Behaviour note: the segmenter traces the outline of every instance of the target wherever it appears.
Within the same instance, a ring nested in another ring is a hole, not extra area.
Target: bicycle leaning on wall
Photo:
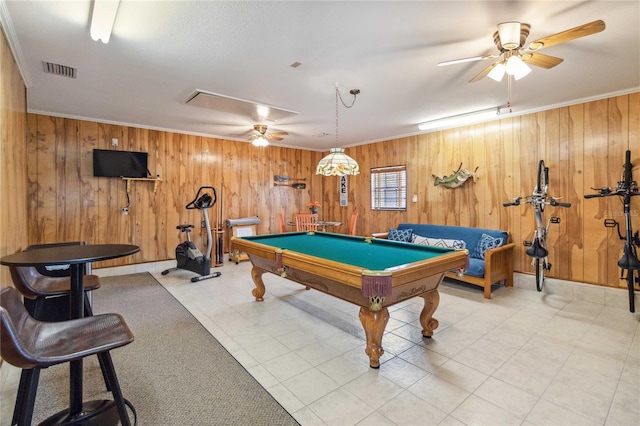
[[[636,247],[640,246],[640,238],[637,230],[634,235],[632,228],[630,203],[632,197],[640,194],[637,182],[633,180],[631,159],[631,152],[627,150],[625,156],[625,163],[623,167],[623,173],[622,180],[617,182],[616,188],[607,187],[597,188],[591,188],[599,192],[595,194],[584,194],[585,199],[598,197],[619,196],[623,204],[626,231],[624,235],[621,233],[619,223],[614,219],[605,219],[604,226],[610,228],[616,227],[620,239],[625,241],[624,245],[623,254],[617,264],[621,269],[621,279],[626,279],[629,294],[629,300],[630,312],[635,312],[635,283],[640,281],[640,262],[638,259]],[[627,272],[626,277],[624,275],[625,270]]]
[[[546,205],[569,208],[572,204],[568,203],[562,203],[558,201],[559,197],[551,197],[547,195],[548,186],[549,170],[545,165],[543,160],[539,160],[537,175],[537,181],[532,194],[529,196],[516,197],[513,202],[503,203],[505,207],[527,204],[531,205],[534,211],[535,221],[536,226],[532,241],[524,241],[523,245],[527,246],[526,254],[532,258],[532,265],[535,269],[537,290],[541,291],[544,285],[545,273],[549,272],[552,266],[548,258],[549,253],[546,243],[550,224],[556,224],[560,223],[560,217],[551,217],[548,221],[545,227],[544,220],[544,210]]]

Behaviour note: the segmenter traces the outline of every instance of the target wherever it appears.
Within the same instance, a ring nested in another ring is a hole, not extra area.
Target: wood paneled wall
[[[0,153],[0,199],[2,203],[0,210],[0,257],[24,249],[27,245],[27,202],[26,147],[25,143],[26,135],[26,89],[3,32],[0,31],[0,135],[1,140]],[[0,270],[0,286],[10,285],[11,280],[8,268],[3,266]]]
[[[257,215],[261,220],[257,231],[261,233],[278,232],[276,213],[282,213],[287,217],[304,208],[311,198],[321,198],[323,179],[311,174],[311,165],[320,161],[321,153],[270,146],[261,150],[247,143],[34,114],[27,114],[28,130],[29,244],[79,240],[95,243],[130,243],[142,247],[140,252],[128,258],[102,262],[93,266],[99,267],[173,259],[175,248],[183,236],[175,227],[179,224],[191,223],[198,226],[203,219],[199,211],[185,209],[185,205],[193,199],[200,186],[214,186],[220,202],[208,211],[213,226],[226,228],[224,220]],[[154,193],[154,182],[132,181],[127,200],[126,183],[120,178],[93,178],[92,153],[94,148],[149,152],[149,171],[161,179]],[[308,185],[305,191],[273,185],[274,174],[306,177]],[[206,246],[206,233],[202,230],[192,234],[198,247]],[[130,203],[129,214],[124,216],[120,211]],[[118,138],[118,147],[112,147],[111,141]],[[222,204],[222,219],[219,212]]]
[[[631,149],[635,175],[640,177],[640,92],[526,115],[507,117],[491,122],[349,148],[346,152],[360,162],[361,175],[348,178],[348,207],[339,206],[339,178],[320,178],[313,173],[322,153],[272,146],[260,150],[247,143],[31,114],[28,118],[29,243],[79,239],[99,243],[118,242],[138,244],[143,250],[131,258],[104,262],[96,267],[170,259],[181,237],[174,226],[180,223],[200,223],[200,215],[184,208],[201,185],[216,186],[222,205],[222,218],[212,209],[212,224],[223,226],[225,219],[259,215],[258,233],[277,232],[277,212],[288,218],[314,200],[322,201],[321,216],[344,223],[337,231],[344,233],[353,210],[359,211],[357,234],[365,235],[386,230],[404,221],[506,229],[516,244],[515,270],[526,274],[533,271],[521,241],[532,239],[534,220],[529,206],[504,208],[501,204],[519,195],[529,195],[534,187],[538,160],[543,159],[550,170],[549,193],[573,204],[570,209],[548,207],[546,213],[560,217],[562,223],[551,226],[549,238],[553,277],[624,288],[616,263],[623,245],[614,230],[602,227],[604,218],[623,220],[621,202],[616,198],[584,200],[592,187],[613,186],[620,179],[625,150]],[[130,215],[123,216],[120,209],[126,205],[125,183],[118,179],[92,177],[91,153],[93,148],[109,149],[111,138],[119,138],[118,149],[150,152],[150,173],[162,175],[156,194],[150,182],[132,182]],[[402,212],[370,211],[370,168],[406,164],[408,172],[408,209]],[[454,190],[433,186],[433,175],[448,175],[461,163],[471,171],[478,166],[476,182],[471,181]],[[307,179],[307,190],[273,185],[274,174]],[[640,199],[632,199],[633,226],[640,230]],[[202,246],[202,235],[196,237],[196,243]],[[410,202],[415,193],[419,201]]]
[[[621,177],[625,151],[631,149],[634,175],[640,181],[640,93],[626,95],[448,130],[355,147],[346,151],[359,162],[362,174],[349,178],[349,208],[347,212],[337,204],[338,183],[325,180],[326,215],[347,220],[349,211],[355,208],[360,212],[358,233],[383,232],[401,222],[416,223],[429,223],[503,229],[509,231],[516,246],[515,271],[533,273],[529,257],[525,256],[523,241],[532,239],[534,223],[532,209],[528,206],[504,208],[502,203],[520,195],[530,195],[535,184],[538,160],[543,159],[550,170],[549,194],[572,204],[570,209],[547,207],[546,216],[560,216],[561,224],[551,224],[549,239],[552,268],[550,276],[573,281],[585,282],[615,287],[626,287],[625,282],[621,281],[617,261],[621,255],[622,245],[615,230],[603,228],[605,218],[618,219],[624,227],[623,209],[618,197],[585,200],[583,196],[593,192],[592,187],[615,186]],[[408,209],[404,212],[370,212],[370,168],[406,164],[408,172]],[[478,169],[476,183],[470,180],[461,188],[451,189],[433,185],[433,176],[449,175],[461,164],[469,170]],[[632,198],[632,222],[635,230],[640,230],[640,196]],[[418,195],[418,203],[411,203],[412,194]]]

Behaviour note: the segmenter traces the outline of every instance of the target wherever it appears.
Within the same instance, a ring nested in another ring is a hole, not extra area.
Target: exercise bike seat
[[[194,228],[195,227],[191,224],[187,224],[185,225],[177,225],[176,228],[182,232],[190,232],[190,228]]]
[[[532,244],[532,245],[527,248],[526,250],[526,254],[531,257],[538,258],[544,258],[549,255],[548,254],[548,250],[540,245],[539,240],[535,239]]]

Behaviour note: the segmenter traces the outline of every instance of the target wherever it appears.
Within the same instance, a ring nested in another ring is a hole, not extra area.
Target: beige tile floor
[[[581,301],[595,299],[594,289],[584,297],[569,297],[519,288],[496,288],[491,300],[483,299],[481,290],[446,282],[440,287],[441,301],[435,316],[441,323],[432,339],[421,338],[418,316],[422,308],[422,299],[414,299],[390,308],[390,318],[383,340],[385,352],[379,369],[370,369],[364,350],[364,333],[358,318],[358,307],[272,275],[265,275],[266,295],[263,303],[253,301],[249,262],[227,263],[219,269],[221,277],[199,283],[190,283],[191,272],[179,271],[166,276],[152,273],[302,425],[640,425],[640,315],[627,312],[623,290],[617,306]],[[15,388],[15,376],[2,367],[2,425],[9,424],[12,407],[5,406]]]

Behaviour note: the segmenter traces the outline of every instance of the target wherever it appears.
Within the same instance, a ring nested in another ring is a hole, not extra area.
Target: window
[[[406,166],[394,166],[390,167],[375,168],[371,169],[371,192],[372,210],[406,210],[406,196],[407,192],[406,181]]]

